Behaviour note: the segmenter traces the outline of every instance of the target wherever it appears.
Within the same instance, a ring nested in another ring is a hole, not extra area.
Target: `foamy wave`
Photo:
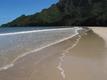
[[[66,76],[65,72],[63,68],[63,64],[64,58],[65,57],[68,52],[69,54],[69,50],[70,50],[76,46],[81,38],[81,36],[79,34],[78,37],[75,42],[72,46],[65,50],[64,51],[61,56],[60,58],[59,56],[59,62],[57,67],[59,70],[63,79],[64,80],[65,80]],[[77,32],[78,35],[78,30],[81,30],[81,28],[76,28]]]
[[[31,51],[25,53],[21,55],[20,55],[14,59],[11,63],[11,64],[6,65],[6,66],[0,68],[0,71],[9,69],[9,68],[13,67],[15,62],[21,58],[22,58],[27,55],[31,54],[35,52],[37,52],[43,49],[56,44],[62,42],[71,38],[79,34],[78,31],[78,30],[82,30],[80,29],[82,28],[76,27],[73,29],[75,30],[75,34],[71,36],[64,38],[55,42],[49,44],[40,48],[35,49]],[[12,33],[8,33],[10,34],[1,34],[0,36],[7,35],[12,35]],[[13,33],[14,35],[17,34],[25,34],[22,32],[18,33],[17,31],[17,33]],[[70,28],[65,28],[63,29],[58,29],[59,30],[65,30]],[[48,30],[41,30],[44,31],[50,31]],[[25,32],[28,33],[32,33],[30,32]],[[56,29],[52,29],[52,30],[56,30]],[[61,69],[60,65],[59,68]],[[38,30],[37,32],[39,32]],[[35,32],[35,31],[34,30],[34,32]],[[62,72],[62,74],[63,74],[63,73]]]
[[[9,33],[4,33],[0,34],[0,38],[1,36],[5,36],[18,35],[27,34],[32,33],[43,32],[50,31],[54,31],[67,30],[72,29],[70,28],[60,28],[56,29],[50,29],[38,30],[26,31],[15,32]],[[75,28],[77,28],[76,26]]]
[[[10,68],[14,66],[14,64],[10,64],[8,65],[7,65],[3,67],[0,68],[0,71],[4,70],[8,70],[6,69]]]

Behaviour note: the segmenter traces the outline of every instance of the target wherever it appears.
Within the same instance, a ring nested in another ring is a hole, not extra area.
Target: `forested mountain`
[[[6,24],[1,25],[3,26],[107,26],[107,0],[61,0],[57,3],[52,5],[52,6],[47,9],[43,9],[41,12],[26,16],[27,15],[23,15],[17,18],[11,22],[10,22]]]

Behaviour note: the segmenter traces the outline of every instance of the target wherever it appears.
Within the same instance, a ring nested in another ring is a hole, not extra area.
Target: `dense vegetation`
[[[23,15],[14,20],[13,21],[3,25],[1,26],[107,26],[107,0],[60,0],[57,4],[53,4],[50,8],[42,10],[41,12],[31,15],[25,16],[27,15]]]

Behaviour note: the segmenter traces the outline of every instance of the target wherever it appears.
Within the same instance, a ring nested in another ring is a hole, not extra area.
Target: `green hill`
[[[60,0],[57,4],[53,4],[50,8],[46,9],[44,9],[40,12],[35,14],[26,16],[27,15],[23,15],[17,18],[11,22],[10,22],[6,24],[1,25],[4,26],[107,26],[107,0]]]

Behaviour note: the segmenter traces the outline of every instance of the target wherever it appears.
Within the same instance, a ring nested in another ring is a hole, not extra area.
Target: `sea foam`
[[[38,48],[28,52],[26,52],[18,56],[9,64],[5,66],[0,68],[0,71],[9,69],[9,68],[13,67],[15,62],[19,60],[21,58],[22,58],[27,55],[31,54],[35,52],[37,52],[43,49],[56,44],[62,42],[71,38],[79,34],[78,31],[79,30],[83,29],[82,28],[76,27],[74,27],[75,32],[76,33],[70,36],[57,41],[46,45],[42,47]],[[30,31],[20,32],[15,32],[17,33],[13,32],[15,33],[10,33],[0,34],[0,36],[4,36],[15,35],[20,35],[18,34],[22,35],[20,34],[25,34],[37,32],[48,31],[61,30],[68,30],[72,28],[62,28],[60,29],[53,29],[39,30]],[[60,69],[61,69],[61,68],[60,67]]]

